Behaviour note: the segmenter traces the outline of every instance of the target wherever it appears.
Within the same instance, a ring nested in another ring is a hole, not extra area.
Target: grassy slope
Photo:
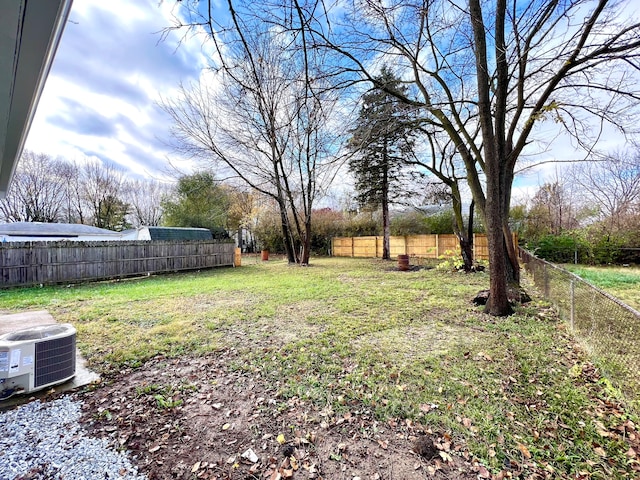
[[[612,267],[598,267],[575,265],[564,265],[568,270],[576,274],[585,280],[602,289],[621,300],[636,310],[640,310],[640,269],[636,268]]]
[[[236,268],[90,285],[20,289],[0,292],[0,310],[48,309],[58,320],[71,322],[78,328],[80,347],[94,368],[113,373],[123,364],[137,365],[156,354],[178,355],[232,346],[238,349],[243,359],[236,367],[257,372],[280,388],[283,396],[301,396],[337,412],[357,408],[371,410],[380,418],[409,417],[465,439],[473,454],[497,471],[510,462],[534,461],[562,479],[580,472],[590,472],[593,478],[630,478],[632,462],[619,435],[607,434],[627,420],[626,413],[613,413],[597,397],[603,389],[581,373],[589,370],[587,359],[575,349],[563,326],[545,305],[534,304],[505,319],[488,317],[468,302],[475,292],[489,284],[485,274],[467,275],[430,270],[398,273],[390,262],[349,259],[317,259],[310,268],[291,267],[275,261]]]

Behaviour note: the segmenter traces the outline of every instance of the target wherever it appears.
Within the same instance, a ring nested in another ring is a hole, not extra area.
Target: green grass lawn
[[[590,283],[604,290],[622,301],[636,310],[640,310],[640,268],[603,266],[597,267],[593,266],[573,265],[569,264],[562,266]]]
[[[434,270],[397,272],[394,263],[373,260],[321,258],[307,268],[292,267],[278,261],[192,273],[86,285],[0,290],[0,310],[8,312],[45,308],[59,321],[77,326],[79,346],[92,367],[115,377],[123,365],[137,366],[158,353],[171,356],[209,351],[231,346],[240,353],[236,368],[256,372],[279,388],[283,398],[296,396],[339,412],[361,407],[372,410],[379,419],[409,418],[463,439],[476,457],[497,472],[507,464],[534,462],[552,478],[608,478],[632,478],[638,462],[629,454],[629,427],[622,426],[629,420],[640,421],[610,398],[614,393],[594,373],[588,360],[546,303],[535,301],[508,318],[492,318],[470,303],[476,291],[488,287],[488,276],[483,273],[469,275]]]

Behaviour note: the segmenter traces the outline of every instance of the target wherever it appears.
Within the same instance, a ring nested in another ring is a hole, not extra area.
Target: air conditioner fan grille
[[[76,340],[75,334],[65,337],[35,343],[35,369],[34,388],[49,384],[58,382],[75,375],[75,359]]]

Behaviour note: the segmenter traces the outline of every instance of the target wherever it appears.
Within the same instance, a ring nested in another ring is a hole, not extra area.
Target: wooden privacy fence
[[[9,242],[0,244],[0,286],[5,287],[23,285],[51,284],[109,279],[148,274],[202,269],[220,266],[233,266],[235,245],[231,243],[223,243],[212,241],[191,241],[187,242],[165,241],[96,241],[90,242],[62,241],[60,242]]]
[[[390,254],[392,258],[401,255],[407,255],[428,258],[439,258],[443,256],[457,255],[460,251],[457,237],[452,234],[428,234],[430,235],[390,236]],[[382,258],[383,236],[367,236],[365,237],[336,237],[332,239],[332,255],[340,257]],[[474,256],[476,260],[485,260],[489,258],[486,234],[473,234]],[[514,245],[517,249],[517,235],[513,234]]]

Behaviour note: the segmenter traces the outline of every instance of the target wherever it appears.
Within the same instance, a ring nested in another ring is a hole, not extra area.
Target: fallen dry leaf
[[[528,449],[527,447],[520,443],[518,443],[518,448],[526,459],[530,459],[531,458],[531,454]]]
[[[440,451],[439,454],[443,461],[447,462],[451,462],[453,461],[453,457],[447,453],[443,451]]]
[[[479,474],[480,478],[491,478],[491,473],[483,466],[479,466]]]

